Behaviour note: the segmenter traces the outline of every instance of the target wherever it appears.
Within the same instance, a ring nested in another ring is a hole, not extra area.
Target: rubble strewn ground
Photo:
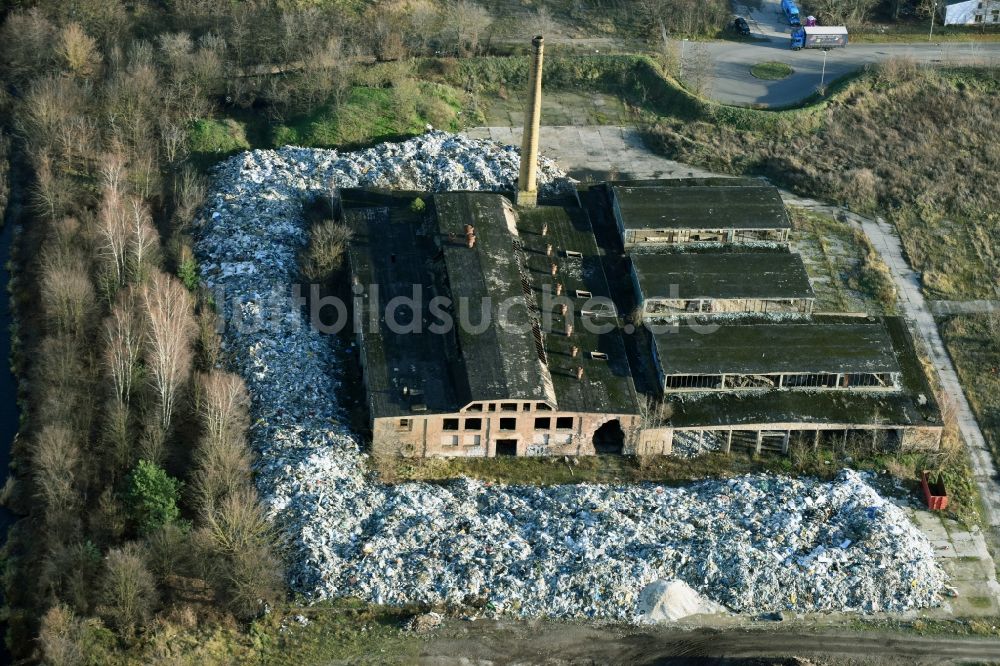
[[[494,611],[530,616],[595,617],[635,620],[640,591],[656,579],[679,579],[708,599],[737,612],[836,610],[883,611],[936,605],[945,580],[928,542],[895,505],[879,496],[857,472],[845,471],[833,483],[760,475],[696,483],[687,487],[582,485],[545,487],[501,486],[466,479],[443,485],[415,483],[386,486],[367,474],[365,459],[338,406],[337,352],[329,339],[311,330],[288,296],[297,273],[296,256],[306,237],[300,205],[334,183],[425,190],[512,188],[519,164],[516,149],[434,131],[416,139],[353,153],[292,148],[242,154],[219,166],[215,191],[203,214],[197,250],[203,278],[226,309],[224,342],[230,367],[244,377],[253,399],[252,440],[260,455],[257,469],[259,491],[289,543],[291,586],[314,599],[352,594],[377,603],[473,603]],[[544,186],[558,186],[562,173],[547,160],[539,169]]]

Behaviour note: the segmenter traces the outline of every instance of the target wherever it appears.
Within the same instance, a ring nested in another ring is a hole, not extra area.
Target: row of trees
[[[94,633],[111,630],[120,641],[132,641],[157,616],[251,618],[282,598],[284,585],[275,534],[257,499],[251,476],[253,456],[246,440],[249,398],[240,378],[216,369],[220,345],[213,312],[198,284],[188,228],[205,194],[205,182],[186,162],[187,122],[213,106],[212,92],[222,85],[223,48],[216,36],[167,33],[129,42],[128,35],[139,28],[136,16],[113,20],[98,31],[88,29],[106,14],[77,11],[68,22],[60,5],[11,13],[0,30],[2,77],[16,92],[4,125],[29,175],[19,282],[20,363],[26,417],[14,454],[16,477],[7,494],[14,509],[26,515],[10,531],[5,592],[10,622],[10,646],[16,657],[30,656],[37,644],[45,661],[72,664],[87,660]]]

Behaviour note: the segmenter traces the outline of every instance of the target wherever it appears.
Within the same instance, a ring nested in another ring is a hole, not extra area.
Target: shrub
[[[324,284],[328,282],[336,271],[341,267],[344,251],[351,235],[350,228],[331,219],[327,219],[313,225],[309,232],[309,245],[300,257],[300,265],[304,277],[314,283]]]
[[[183,245],[181,251],[181,256],[177,271],[178,276],[185,287],[189,291],[193,293],[197,291],[200,281],[198,266],[197,262],[189,246]]]
[[[177,520],[180,514],[177,505],[182,483],[170,476],[161,468],[154,463],[142,459],[128,477],[125,501],[130,521],[139,534],[147,534]]]

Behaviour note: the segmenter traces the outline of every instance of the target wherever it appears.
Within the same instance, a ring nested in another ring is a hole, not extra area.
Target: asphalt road
[[[712,73],[703,93],[714,99],[729,104],[777,107],[794,104],[812,95],[820,87],[824,53],[819,50],[792,51],[788,46],[787,36],[775,36],[767,41],[684,43],[685,79],[693,76],[691,69],[706,61],[700,51],[710,56]],[[910,58],[920,63],[940,65],[981,64],[1000,65],[1000,43],[954,42],[941,44],[859,44],[831,50],[827,53],[825,81],[827,85],[832,81],[869,65],[895,57]],[[758,80],[750,74],[750,66],[764,61],[778,61],[790,65],[795,72],[787,78],[777,81]]]
[[[923,64],[943,65],[982,64],[1000,65],[1000,42],[936,43],[916,40],[912,43],[874,44],[851,44],[827,52],[825,78],[823,72],[824,51],[809,49],[793,51],[789,47],[790,29],[780,9],[780,0],[733,0],[734,13],[745,18],[751,29],[751,39],[746,41],[682,42],[682,77],[689,82],[699,79],[703,82],[703,93],[723,103],[750,106],[782,107],[798,103],[818,90],[822,82],[826,84],[869,65],[895,57],[905,57]],[[778,61],[790,65],[795,72],[789,77],[778,81],[758,80],[749,73],[752,65],[767,61]]]

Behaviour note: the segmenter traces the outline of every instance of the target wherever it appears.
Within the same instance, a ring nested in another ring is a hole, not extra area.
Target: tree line
[[[276,534],[258,500],[252,480],[253,454],[246,440],[250,399],[240,378],[222,370],[216,315],[198,280],[188,231],[207,190],[204,178],[188,164],[184,148],[187,122],[210,109],[222,79],[215,38],[162,32],[142,39],[136,22],[124,33],[115,17],[79,11],[65,16],[63,4],[11,11],[0,30],[3,127],[0,146],[24,167],[25,176],[16,301],[19,322],[17,355],[23,417],[5,500],[21,517],[9,531],[4,580],[8,644],[14,656],[61,664],[84,663],[97,635],[125,647],[154,622],[165,618],[192,625],[206,618],[251,619],[284,598],[285,590]]]

